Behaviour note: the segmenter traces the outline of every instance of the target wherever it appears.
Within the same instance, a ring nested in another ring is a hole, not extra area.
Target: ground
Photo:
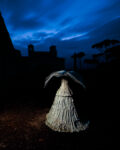
[[[4,149],[13,150],[40,150],[55,149],[59,150],[70,149],[78,150],[82,148],[83,149],[92,149],[99,149],[108,148],[108,146],[111,146],[112,139],[111,130],[112,129],[110,120],[94,119],[90,120],[90,125],[87,131],[85,131],[78,133],[68,134],[55,132],[48,128],[45,124],[46,113],[49,111],[49,108],[45,108],[35,107],[28,105],[30,106],[20,106],[10,107],[6,109],[3,109],[0,113],[0,150],[6,150]]]

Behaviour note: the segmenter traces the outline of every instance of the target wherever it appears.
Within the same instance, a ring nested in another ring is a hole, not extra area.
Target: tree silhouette
[[[85,55],[85,53],[83,52],[81,52],[77,54],[77,56],[80,60],[80,68],[82,71],[82,59]]]
[[[120,43],[118,40],[112,40],[106,39],[108,40],[105,40],[101,42],[97,43],[93,45],[92,44],[92,48],[96,48],[100,50],[102,50],[104,47],[106,49],[107,48],[111,45],[114,45]]]
[[[120,58],[120,45],[117,45],[117,46],[110,48],[105,51],[106,56],[108,59],[112,57],[111,56],[115,57],[116,59]]]
[[[86,59],[85,58],[84,63],[87,64],[87,69],[89,64],[90,66],[90,64],[93,65],[93,64],[97,65],[98,64],[98,60],[94,59]]]
[[[75,52],[71,57],[72,57],[74,61],[73,68],[75,72],[77,69],[77,54]]]
[[[82,57],[86,56],[85,55],[85,53],[83,52],[81,52],[77,54],[75,52],[72,56],[72,57],[74,60],[74,66],[73,64],[74,68],[75,72],[77,69],[77,58],[81,59],[80,60],[80,69],[82,69]]]
[[[97,43],[93,45],[92,44],[92,48],[97,48],[97,49],[101,51],[99,52],[103,51],[102,52],[101,54],[105,54],[104,55],[106,59],[107,62],[108,57],[106,55],[106,51],[109,47],[109,46],[113,45],[112,46],[120,43],[120,41],[116,40],[111,40],[107,39],[99,43]]]

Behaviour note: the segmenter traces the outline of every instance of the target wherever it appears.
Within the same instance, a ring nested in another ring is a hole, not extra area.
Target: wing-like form
[[[75,82],[79,84],[85,89],[86,87],[85,86],[81,81],[80,75],[77,73],[73,71],[68,71],[70,72],[63,70],[59,71],[57,71],[50,74],[46,79],[44,87],[46,87],[49,82],[54,78],[57,77],[57,78],[62,77],[67,77],[71,79]]]
[[[66,72],[67,76],[69,77],[75,82],[79,84],[85,89],[86,89],[85,85],[80,81],[82,80],[79,74],[74,71],[68,71],[70,72]]]
[[[55,77],[59,77],[57,78],[64,76],[66,72],[65,70],[60,70],[62,71],[57,71],[50,74],[46,79],[44,87],[48,86],[47,85],[50,81],[52,79]]]

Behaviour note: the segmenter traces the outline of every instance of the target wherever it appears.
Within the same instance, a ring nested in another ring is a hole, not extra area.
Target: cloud
[[[63,37],[61,40],[65,41],[63,40],[69,40],[77,38],[83,37],[88,33],[86,32],[84,33],[79,33],[74,35],[66,36],[68,37]]]
[[[111,22],[113,20],[117,17],[119,17],[120,11],[119,7],[120,5],[120,0],[102,0],[98,1],[94,0],[88,1],[90,0],[74,0],[76,1],[70,0],[0,0],[0,9],[2,12],[6,24],[11,36],[13,42],[16,48],[20,49],[24,51],[26,46],[27,49],[27,44],[33,43],[39,49],[44,49],[48,48],[51,44],[55,44],[59,47],[58,49],[60,54],[66,53],[64,55],[70,54],[76,49],[80,47],[85,51],[93,42],[96,42],[96,39],[101,39],[104,37],[112,37],[114,34],[114,37],[118,37],[119,32],[119,21],[115,21]],[[89,43],[89,46],[86,45]],[[22,49],[23,46],[23,50]]]
[[[89,35],[92,37],[90,38],[97,39],[95,38],[100,39],[111,38],[109,39],[113,38],[115,39],[116,38],[120,38],[120,31],[119,33],[120,29],[120,17],[113,19],[112,21],[108,22],[105,24],[97,28],[89,33]]]

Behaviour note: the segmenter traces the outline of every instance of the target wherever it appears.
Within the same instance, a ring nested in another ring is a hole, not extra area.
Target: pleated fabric
[[[53,104],[49,112],[46,116],[46,120],[45,124],[50,128],[55,131],[62,132],[77,132],[85,130],[88,126],[88,123],[84,124],[84,125],[81,123],[79,118],[74,104],[74,100],[72,96],[73,95],[72,91],[69,86],[68,83],[68,81],[64,79],[61,80],[61,85],[57,92],[55,97],[54,100]]]

